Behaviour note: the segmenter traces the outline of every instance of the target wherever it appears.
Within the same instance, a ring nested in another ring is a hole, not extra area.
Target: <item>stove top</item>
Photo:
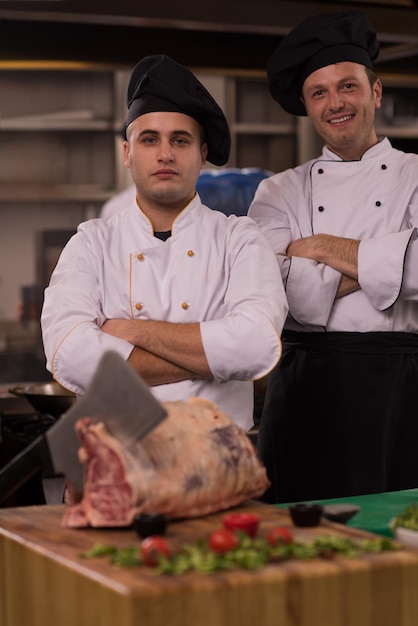
[[[57,420],[52,416],[35,414],[5,415],[1,415],[1,428],[2,438],[6,435],[11,436],[19,440],[23,443],[29,444],[30,443],[39,436],[45,433]]]
[[[0,403],[0,469],[5,466],[39,436],[45,433],[56,421],[56,417],[38,414],[29,403],[23,404],[19,398],[5,402],[3,397]],[[26,480],[21,486],[17,487],[13,494],[0,503],[0,507],[9,507],[46,504],[44,488],[45,475],[41,470]]]
[[[26,445],[45,432],[57,420],[54,416],[46,414],[42,414],[37,411],[25,397],[17,396],[6,389],[0,387],[0,442],[1,436],[7,434],[19,439]],[[16,386],[23,386],[21,384]]]

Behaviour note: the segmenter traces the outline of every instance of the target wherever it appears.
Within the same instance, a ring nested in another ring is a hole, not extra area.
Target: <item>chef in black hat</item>
[[[137,118],[144,114],[152,112],[178,112],[189,116],[196,120],[203,128],[205,141],[207,145],[207,160],[218,166],[225,165],[228,161],[231,144],[229,127],[223,112],[212,96],[192,72],[165,55],[153,55],[144,58],[136,65],[130,76],[127,92],[127,100],[128,110],[126,128]]]
[[[267,67],[270,91],[274,99],[289,113],[302,116],[307,114],[303,101],[302,88],[305,80],[310,74],[323,67],[342,62],[353,62],[373,70],[373,63],[379,54],[379,46],[374,29],[365,14],[353,10],[339,13],[315,15],[304,21],[285,37],[269,59]]]
[[[416,418],[418,357],[418,156],[394,149],[387,137],[378,137],[375,127],[375,114],[382,101],[382,86],[373,69],[380,47],[373,27],[365,14],[356,10],[311,16],[283,38],[268,62],[268,77],[271,94],[288,114],[307,115],[325,144],[319,157],[261,182],[249,212],[269,239],[278,260],[289,303],[289,313],[282,336],[284,356],[270,376],[257,445],[272,484],[264,498],[271,503],[341,497],[415,487],[418,483],[418,422]]]
[[[220,167],[228,161],[230,148],[230,133],[224,114],[213,98],[191,71],[164,55],[152,55],[141,60],[131,73],[127,93],[128,109],[125,130],[124,159],[136,186],[136,198],[128,199],[125,209],[108,220],[90,220],[81,225],[62,253],[45,294],[42,316],[42,329],[48,368],[63,385],[79,394],[87,387],[104,352],[111,349],[120,353],[144,378],[161,401],[184,400],[199,396],[213,402],[246,430],[253,426],[253,379],[263,377],[277,363],[281,353],[280,335],[287,312],[287,302],[275,256],[255,223],[247,217],[227,216],[202,204],[195,187],[199,174],[207,159]]]

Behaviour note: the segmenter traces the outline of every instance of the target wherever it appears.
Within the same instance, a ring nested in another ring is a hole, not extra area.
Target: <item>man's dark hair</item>
[[[371,87],[372,89],[377,79],[377,76],[374,70],[371,68],[364,66],[365,67],[365,71],[368,77],[368,79]]]

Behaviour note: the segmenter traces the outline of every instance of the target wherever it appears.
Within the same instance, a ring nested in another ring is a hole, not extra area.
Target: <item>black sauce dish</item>
[[[139,537],[144,538],[154,535],[164,535],[168,524],[168,519],[165,515],[156,513],[143,513],[135,516],[133,522],[133,526]]]
[[[356,505],[341,503],[337,503],[333,504],[324,506],[323,517],[330,521],[342,524],[345,524],[360,511],[360,507]]]
[[[288,506],[288,510],[293,523],[295,526],[304,527],[314,527],[320,524],[323,512],[323,506],[315,503],[296,503]]]

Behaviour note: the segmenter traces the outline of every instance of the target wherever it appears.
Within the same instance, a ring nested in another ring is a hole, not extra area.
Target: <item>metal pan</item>
[[[39,383],[27,386],[19,386],[9,389],[9,392],[19,397],[26,398],[29,402],[38,412],[58,417],[68,410],[76,400],[76,395],[55,381],[44,383]]]

